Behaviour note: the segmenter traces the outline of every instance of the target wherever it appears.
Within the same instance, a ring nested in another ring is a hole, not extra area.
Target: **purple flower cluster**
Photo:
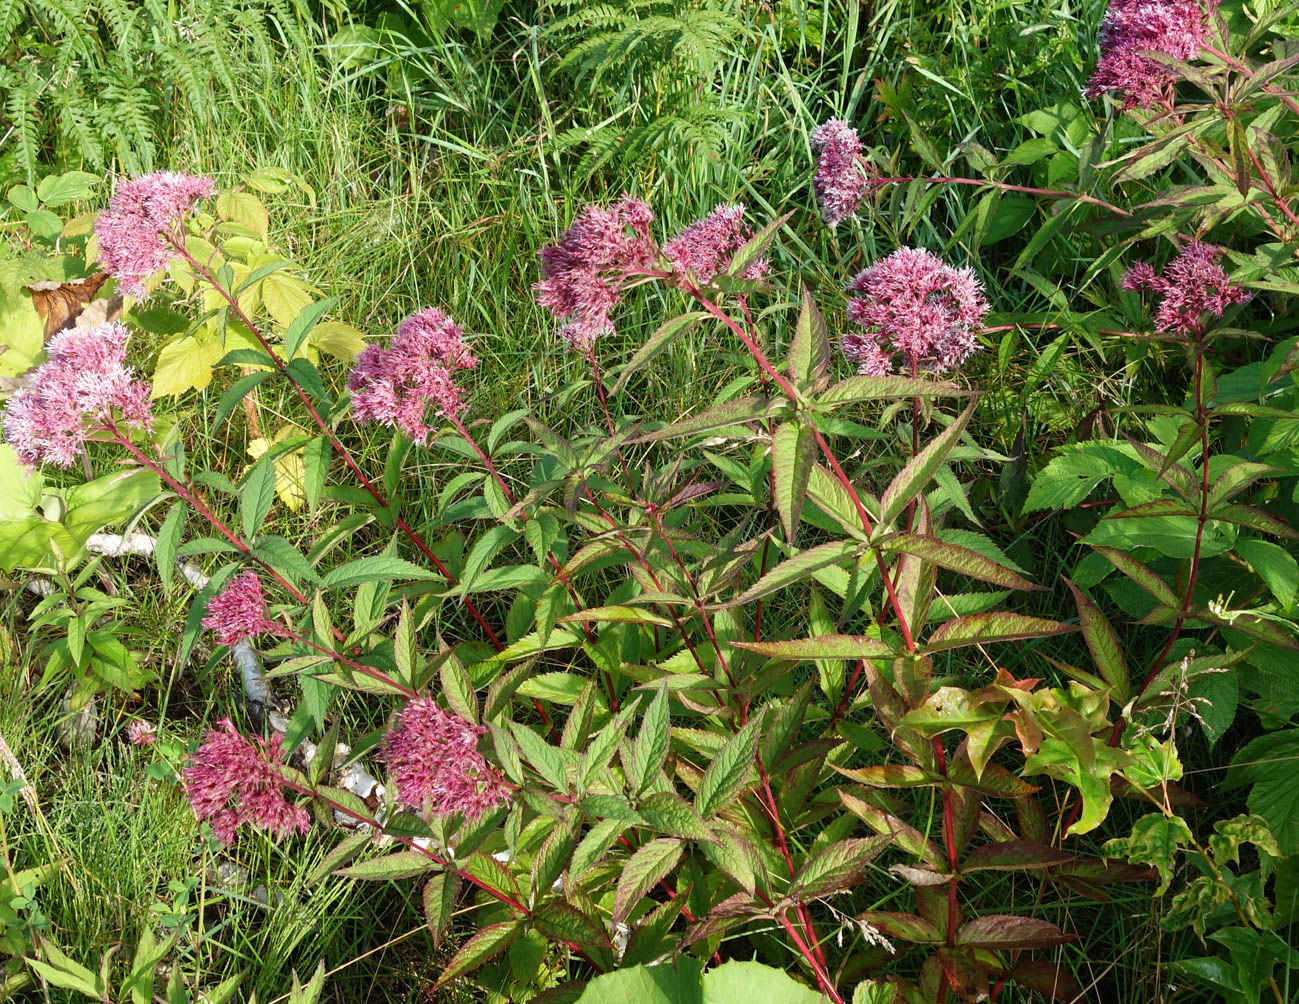
[[[115,411],[124,424],[147,429],[152,423],[148,386],[134,376],[133,369],[125,364],[128,331],[119,323],[107,323],[87,328],[66,330],[53,337],[46,347],[49,360],[36,369],[26,387],[15,392],[6,405],[4,418],[5,438],[29,468],[43,462],[70,467],[83,451],[88,432],[96,425],[112,418]]]
[[[106,271],[117,279],[122,293],[140,296],[146,292],[145,281],[171,260],[175,252],[164,236],[180,241],[183,237],[180,225],[199,199],[212,196],[216,190],[212,178],[171,172],[155,172],[121,184],[110,201],[109,208],[96,218],[95,231],[99,245],[99,258]]]
[[[242,736],[228,719],[223,719],[207,737],[183,772],[185,790],[197,819],[209,821],[217,838],[228,844],[233,842],[238,827],[245,822],[267,829],[278,835],[307,832],[311,818],[304,808],[288,802],[283,795],[284,782],[281,770],[281,736],[277,734],[269,742],[259,737],[251,740]]]
[[[385,753],[398,802],[416,811],[440,815],[460,812],[469,820],[477,819],[486,811],[509,800],[509,791],[500,775],[491,767],[477,750],[478,739],[486,731],[443,709],[431,698],[412,699],[398,714],[385,740]]]
[[[260,580],[255,572],[248,570],[234,577],[214,596],[208,601],[205,614],[201,622],[203,627],[212,630],[219,644],[230,646],[264,633],[277,633],[280,627],[267,616]]]
[[[1248,301],[1251,295],[1241,287],[1230,282],[1226,272],[1217,262],[1222,249],[1192,239],[1184,245],[1180,252],[1165,268],[1163,276],[1158,275],[1150,264],[1139,262],[1132,265],[1124,276],[1121,288],[1131,291],[1147,290],[1163,295],[1154,317],[1158,331],[1192,333],[1201,326],[1204,314],[1221,317],[1228,307]]]
[[[456,420],[463,409],[461,392],[455,381],[455,372],[475,367],[479,362],[463,342],[463,330],[444,312],[435,308],[427,308],[403,320],[388,347],[370,345],[358,356],[347,382],[351,395],[353,413],[357,422],[372,421],[398,428],[415,442],[424,444],[434,427],[425,421],[429,411]]]
[[[138,720],[130,723],[127,730],[129,742],[140,747],[155,745],[157,738],[156,728],[152,723],[142,720]]]
[[[540,304],[566,323],[560,328],[560,335],[576,350],[590,351],[598,337],[615,331],[609,315],[620,298],[626,282],[654,268],[660,254],[648,231],[654,215],[645,202],[626,195],[608,209],[592,206],[584,207],[556,245],[547,246],[540,251],[541,281],[535,284]]]
[[[865,168],[865,160],[857,131],[842,120],[831,118],[815,128],[810,137],[812,148],[820,155],[813,181],[813,190],[821,206],[824,220],[831,227],[854,215],[869,192],[870,184]]]
[[[743,220],[744,208],[743,204],[723,204],[717,206],[709,215],[688,225],[662,247],[662,253],[676,272],[689,274],[698,282],[706,284],[728,267],[733,256],[752,236],[752,230]],[[740,277],[747,279],[758,279],[765,275],[769,267],[768,259],[758,259],[744,270]]]
[[[859,273],[848,286],[857,295],[849,300],[848,318],[863,330],[845,333],[840,344],[845,354],[865,375],[883,375],[892,372],[894,353],[901,353],[907,369],[949,370],[969,356],[977,346],[972,328],[980,324],[988,309],[981,285],[971,269],[954,269],[927,250],[903,247]]]
[[[1095,98],[1108,91],[1121,98],[1125,109],[1171,103],[1172,90],[1177,80],[1176,74],[1150,57],[1148,53],[1162,53],[1183,61],[1191,60],[1198,55],[1205,37],[1209,12],[1217,0],[1209,0],[1208,6],[1201,0],[1113,0],[1104,17],[1099,33],[1100,58],[1084,92],[1087,97]]]

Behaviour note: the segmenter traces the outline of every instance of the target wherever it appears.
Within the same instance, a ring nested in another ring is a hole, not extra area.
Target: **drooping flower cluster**
[[[509,791],[499,773],[491,767],[477,750],[478,739],[486,731],[443,709],[432,698],[416,698],[408,703],[397,715],[385,741],[385,755],[399,803],[416,811],[440,816],[460,812],[469,820],[477,819],[486,811],[509,800]]]
[[[744,222],[744,204],[721,204],[705,217],[688,225],[662,247],[662,253],[677,273],[689,273],[697,281],[706,284],[728,267],[735,252],[745,245],[752,235],[752,229]],[[765,275],[770,263],[766,258],[756,260],[741,273],[740,278],[758,279]]]
[[[118,280],[121,291],[126,294],[141,295],[146,291],[145,281],[172,259],[176,252],[163,235],[179,240],[183,238],[182,223],[199,199],[212,196],[216,190],[212,178],[171,172],[155,172],[121,184],[110,201],[109,208],[96,218],[95,231],[99,245],[99,258],[105,269]]]
[[[82,329],[71,329],[58,333],[46,346],[48,360],[34,371],[26,387],[15,392],[6,405],[4,420],[5,439],[13,446],[20,459],[31,468],[44,461],[63,467],[71,466],[83,451],[89,430],[114,417],[126,425],[148,429],[152,422],[148,388],[125,363],[128,333],[120,323],[108,323]]]
[[[127,730],[129,741],[134,745],[142,747],[155,745],[157,737],[156,727],[151,723],[140,719],[130,723]]]
[[[429,414],[457,419],[463,409],[461,391],[455,381],[455,372],[475,367],[479,362],[463,342],[463,330],[444,311],[427,307],[402,321],[387,348],[372,343],[358,356],[348,380],[354,417],[358,422],[371,421],[398,428],[416,443],[424,444],[434,427],[425,421]]]
[[[260,580],[255,572],[248,570],[234,577],[209,601],[201,623],[203,627],[212,630],[219,644],[230,646],[264,633],[277,633],[281,628],[268,617]]]
[[[608,209],[588,205],[579,213],[558,243],[541,249],[541,281],[535,284],[540,304],[565,323],[558,333],[575,349],[589,352],[598,337],[615,331],[609,314],[620,299],[625,282],[653,268],[660,254],[648,231],[654,215],[645,202],[626,195]]]
[[[233,842],[238,827],[245,822],[267,829],[278,835],[307,832],[311,819],[305,809],[286,800],[283,791],[285,785],[280,767],[282,735],[277,734],[268,741],[258,737],[250,740],[239,733],[229,719],[223,719],[207,737],[183,772],[184,787],[196,817],[209,822],[218,839],[228,844]]]
[[[1191,60],[1198,55],[1205,37],[1209,12],[1217,0],[1192,0],[1113,0],[1104,17],[1099,34],[1100,58],[1084,92],[1087,97],[1095,98],[1108,91],[1122,99],[1124,108],[1148,107],[1161,103],[1171,103],[1171,94],[1177,78],[1174,72],[1150,57],[1149,53],[1161,53],[1183,61]]]
[[[857,130],[848,125],[844,120],[831,118],[815,128],[810,137],[812,146],[819,156],[813,183],[814,194],[820,204],[825,222],[832,227],[855,214],[869,192],[870,184],[865,168],[865,160]]]
[[[894,354],[901,353],[907,370],[927,369],[939,372],[950,369],[964,360],[977,348],[973,330],[988,311],[981,284],[971,269],[954,269],[927,250],[903,247],[860,272],[848,286],[857,295],[849,300],[848,318],[863,330],[845,333],[840,344],[845,354],[865,375],[883,375],[892,372]]]
[[[1205,314],[1220,317],[1232,305],[1243,303],[1250,299],[1250,294],[1240,286],[1231,283],[1226,272],[1217,261],[1222,249],[1192,239],[1185,244],[1178,255],[1165,267],[1163,276],[1158,275],[1150,264],[1139,262],[1132,265],[1124,276],[1121,288],[1131,291],[1147,290],[1163,295],[1155,314],[1157,330],[1192,333],[1201,325]]]

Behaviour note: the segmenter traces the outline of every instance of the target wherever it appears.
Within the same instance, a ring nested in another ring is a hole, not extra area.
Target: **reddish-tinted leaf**
[[[985,870],[1012,870],[1040,868],[1064,864],[1074,860],[1075,856],[1044,844],[1028,840],[1014,840],[983,845],[971,853],[961,865],[962,872]]]
[[[974,952],[967,947],[958,945],[954,948],[943,947],[938,950],[937,956],[948,984],[959,1001],[980,1001],[988,999],[988,971],[977,959]]]
[[[979,948],[1004,949],[1040,948],[1066,943],[1078,939],[1077,934],[1067,934],[1054,924],[1038,918],[1013,915],[986,915],[969,921],[956,932],[956,944]]]
[[[840,841],[825,848],[805,863],[792,880],[788,894],[790,898],[805,901],[850,888],[862,879],[864,867],[892,841],[887,835],[868,838],[858,838]]]
[[[672,871],[680,860],[684,851],[683,841],[676,838],[659,838],[641,846],[625,864],[619,878],[612,908],[612,922],[614,926],[624,921],[645,894]]]
[[[520,928],[517,919],[487,926],[480,930],[464,944],[446,966],[438,980],[436,986],[442,986],[477,967],[507,948],[519,933]]]
[[[1123,551],[1103,546],[1091,545],[1094,549],[1108,560],[1117,568],[1153,596],[1161,605],[1175,609],[1180,606],[1180,601],[1166,582],[1146,566]]]
[[[1070,973],[1054,963],[1036,960],[1027,960],[1021,962],[1006,975],[1010,980],[1020,985],[1060,1000],[1071,1001],[1079,1000],[1083,994],[1082,986]]]
[[[944,461],[957,442],[973,414],[976,401],[972,399],[966,409],[951,424],[908,463],[888,487],[881,499],[881,513],[879,526],[888,527],[916,496],[923,492],[934,472]]]
[[[1091,599],[1066,578],[1065,582],[1072,594],[1078,608],[1083,637],[1101,675],[1113,689],[1115,700],[1120,704],[1126,700],[1130,684],[1128,668],[1117,636],[1107,618]]]
[[[1011,589],[1029,590],[1038,588],[1031,582],[1012,570],[970,549],[944,541],[936,537],[905,533],[890,538],[881,544],[882,550],[906,553],[960,574]]]
[[[939,779],[916,766],[904,764],[888,764],[855,769],[835,768],[839,773],[848,778],[871,787],[911,787],[932,785],[938,783]]]
[[[858,915],[857,919],[866,922],[888,936],[913,943],[936,944],[942,940],[942,936],[937,927],[922,917],[912,914],[877,911],[867,911]]]
[[[1009,612],[990,612],[951,620],[941,625],[925,642],[924,649],[929,653],[984,643],[1012,641],[1056,635],[1070,632],[1077,628],[1057,621]]]
[[[818,659],[854,659],[887,657],[895,654],[892,647],[879,640],[859,635],[827,635],[819,637],[775,641],[753,642],[736,641],[731,643],[733,647],[740,648],[773,658],[800,661]]]

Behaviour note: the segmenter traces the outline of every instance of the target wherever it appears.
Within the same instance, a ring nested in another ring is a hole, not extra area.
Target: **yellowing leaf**
[[[160,352],[154,374],[151,398],[156,399],[165,395],[179,395],[191,389],[200,390],[208,386],[212,377],[213,368],[226,352],[218,339],[184,336],[167,344]]]
[[[281,454],[275,458],[276,493],[280,500],[292,511],[296,512],[305,503],[305,478],[304,447]],[[301,430],[286,424],[276,434],[273,440],[262,437],[252,440],[248,445],[248,454],[256,461],[274,445],[299,435]]]
[[[266,277],[261,284],[261,293],[264,304],[278,325],[286,328],[307,305],[314,301],[317,291],[308,283],[281,270]]]
[[[338,321],[328,321],[317,324],[308,337],[308,343],[315,348],[345,362],[349,362],[365,348],[364,334],[352,325]]]
[[[12,376],[22,373],[34,366],[43,349],[43,323],[36,311],[29,294],[9,287],[0,286],[0,346],[5,350],[0,353],[0,375]]]
[[[233,192],[219,195],[216,202],[217,213],[225,220],[242,225],[260,237],[265,242],[268,238],[269,217],[266,208],[258,197],[248,192]]]

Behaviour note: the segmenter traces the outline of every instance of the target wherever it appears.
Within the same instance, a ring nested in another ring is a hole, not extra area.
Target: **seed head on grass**
[[[824,222],[832,227],[855,214],[869,192],[870,185],[865,169],[865,160],[857,131],[844,120],[833,118],[814,128],[810,138],[813,149],[819,156],[813,183],[814,194],[821,206]]]
[[[237,827],[246,822],[281,836],[295,832],[304,833],[310,828],[310,817],[304,808],[288,802],[283,795],[284,782],[281,770],[281,736],[277,734],[268,741],[258,737],[250,739],[240,734],[228,719],[223,719],[207,737],[183,772],[185,790],[197,819],[208,821],[218,839],[227,844],[234,842]]]
[[[740,204],[723,204],[717,206],[710,214],[688,225],[662,247],[663,254],[676,272],[688,274],[705,285],[727,268],[733,256],[752,237],[752,229],[743,221],[744,206]],[[766,258],[755,261],[744,270],[740,277],[746,279],[759,279],[768,272],[769,262]]]
[[[478,740],[486,731],[443,709],[432,698],[416,698],[408,703],[397,715],[383,744],[398,802],[418,812],[445,815],[460,812],[470,821],[509,799],[509,792],[502,779],[477,750]]]
[[[1209,11],[1218,4],[1214,0],[1155,0],[1113,0],[1106,12],[1099,31],[1100,58],[1084,92],[1087,97],[1094,98],[1111,91],[1126,109],[1172,104],[1177,75],[1173,70],[1151,58],[1149,53],[1161,53],[1183,61],[1191,60],[1198,55],[1205,38]]]
[[[847,310],[850,321],[862,329],[844,334],[840,347],[865,375],[884,375],[892,372],[894,355],[900,353],[908,370],[928,369],[937,372],[949,370],[966,359],[976,348],[974,332],[988,310],[981,284],[971,269],[953,269],[928,250],[903,247],[862,271],[849,283],[849,290],[859,294],[851,298]]]
[[[205,615],[201,622],[202,626],[212,631],[219,644],[232,646],[263,633],[278,633],[280,627],[267,616],[260,580],[256,573],[249,569],[234,577],[208,602]]]
[[[1220,248],[1192,239],[1185,244],[1178,255],[1167,264],[1162,277],[1148,263],[1138,262],[1129,268],[1123,279],[1122,288],[1131,291],[1146,290],[1163,295],[1154,317],[1158,331],[1192,333],[1203,323],[1205,315],[1220,317],[1230,306],[1248,301],[1251,296],[1245,289],[1231,282],[1226,272],[1217,261],[1222,252]]]
[[[541,305],[564,323],[558,334],[576,350],[589,351],[599,337],[615,331],[609,314],[619,301],[625,283],[655,267],[660,253],[648,231],[654,215],[645,202],[627,195],[607,209],[590,205],[582,209],[557,244],[541,249],[541,281],[533,285]]]
[[[463,330],[444,311],[427,307],[402,321],[387,349],[373,343],[358,356],[347,382],[352,396],[353,415],[358,422],[371,421],[399,429],[416,443],[425,444],[434,427],[425,421],[430,411],[437,416],[458,418],[464,407],[460,389],[455,380],[456,372],[473,368],[480,362],[463,342]]]
[[[216,190],[212,178],[171,172],[156,172],[122,183],[117,189],[107,209],[96,218],[95,231],[99,245],[99,258],[106,271],[117,279],[122,293],[141,296],[146,292],[145,281],[170,261],[175,252],[163,235],[181,239],[183,221],[200,199],[214,195]]]
[[[26,387],[14,393],[7,403],[4,416],[5,437],[25,464],[32,468],[43,462],[69,468],[82,453],[90,430],[115,414],[126,425],[148,429],[152,423],[148,385],[136,378],[133,369],[125,364],[128,331],[119,323],[107,323],[83,329],[72,329],[59,333],[47,344],[48,361],[37,368]]]

